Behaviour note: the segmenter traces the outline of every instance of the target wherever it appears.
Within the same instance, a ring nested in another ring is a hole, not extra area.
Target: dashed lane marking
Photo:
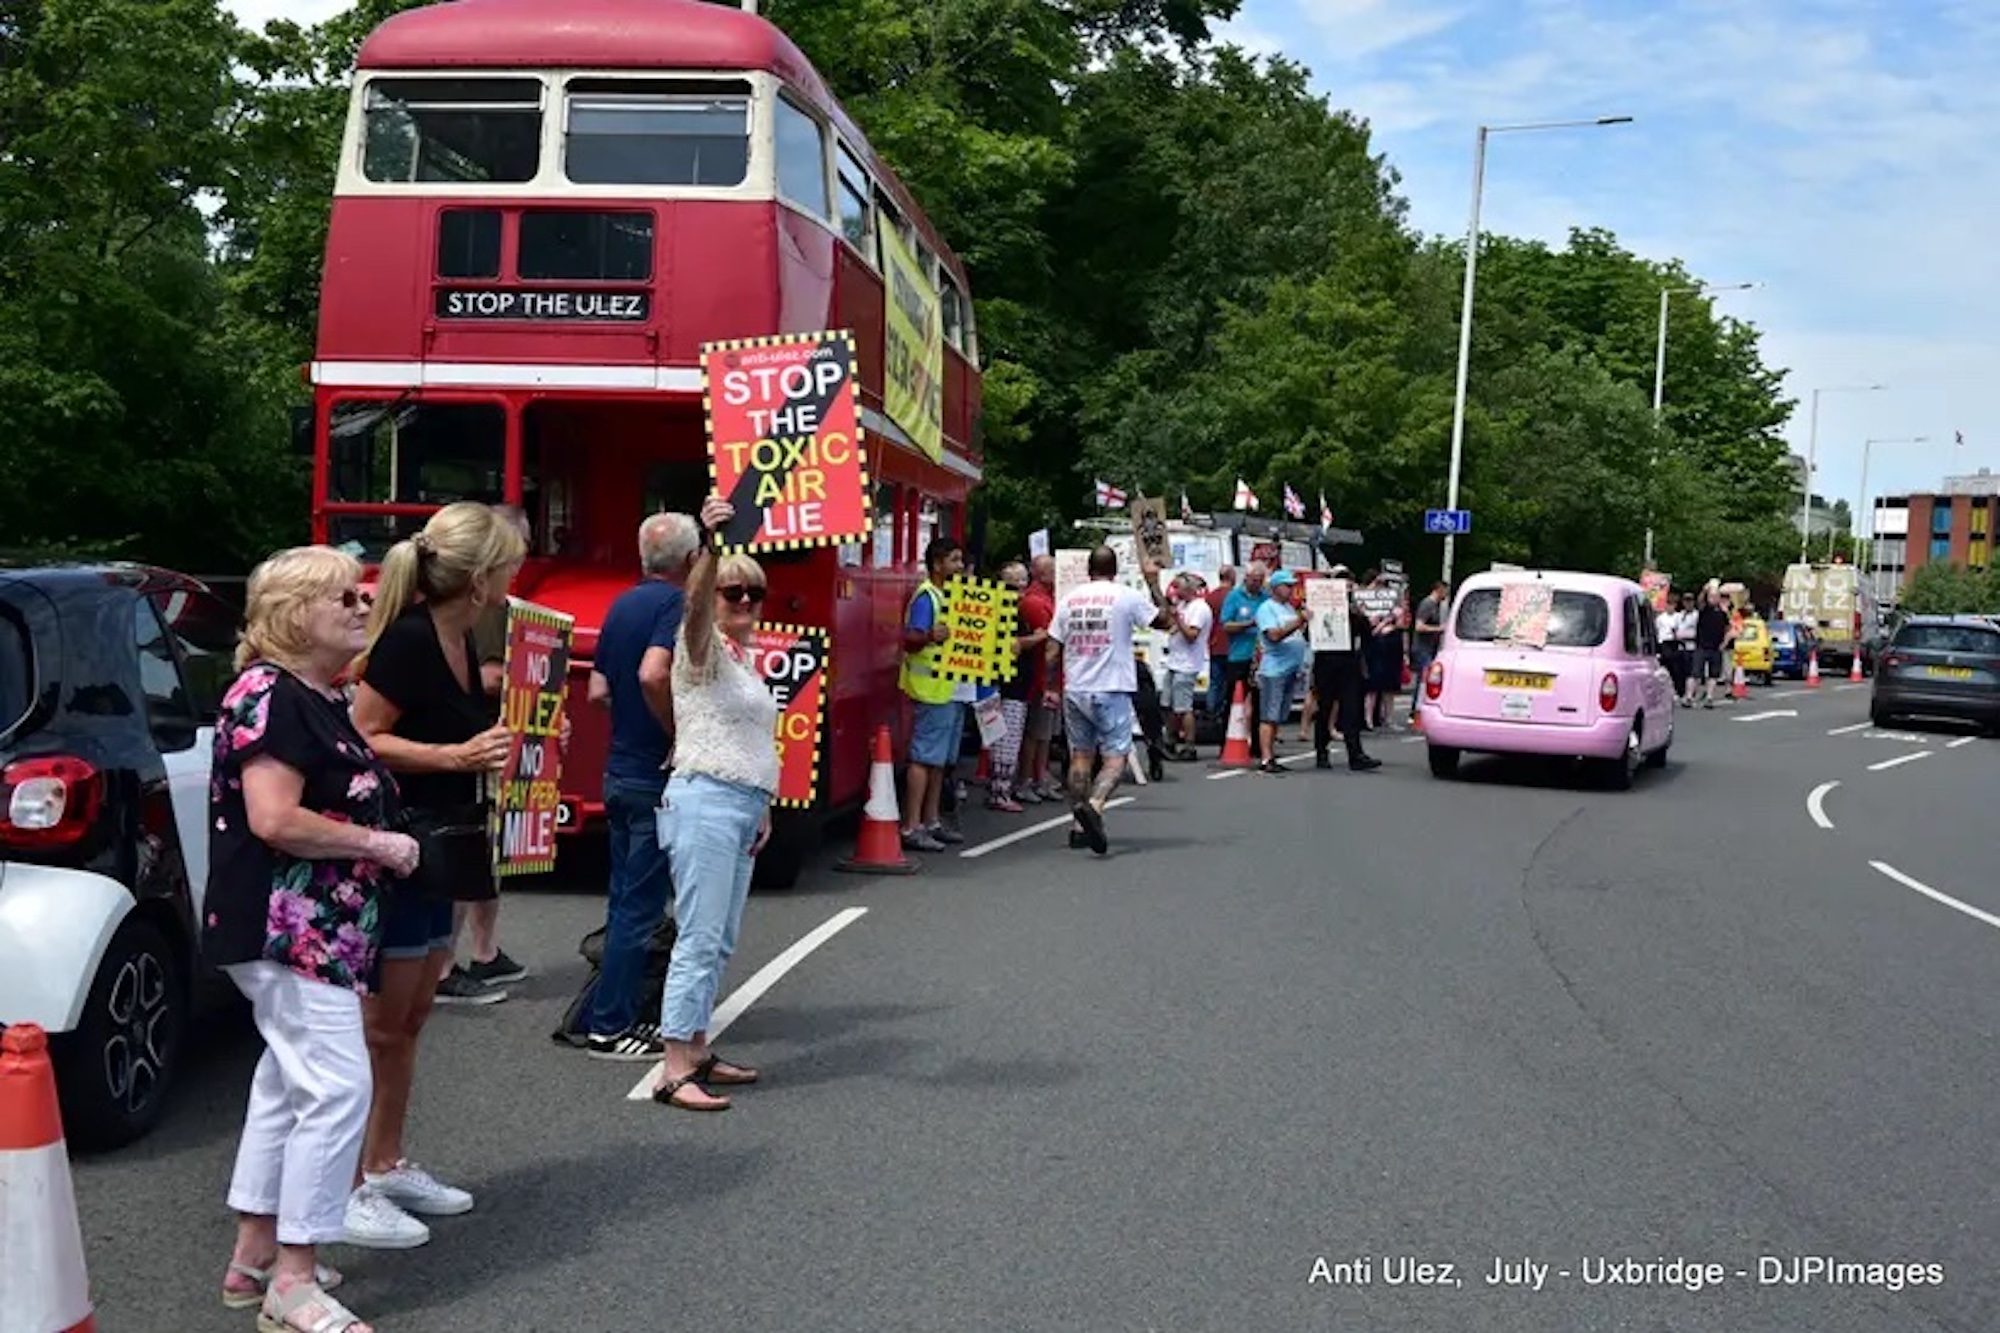
[[[1829,730],[1825,733],[1829,736],[1838,736],[1868,729],[1872,726],[1872,722],[1865,721]]]
[[[1871,861],[1871,867],[1889,879],[1992,927],[2000,930],[2000,918],[1934,889],[1883,862]]]
[[[1869,771],[1881,771],[1930,757],[1933,752],[1926,750],[1906,754],[1876,763],[1868,766]]]
[[[1257,769],[1253,767],[1230,769],[1208,775],[1206,780],[1217,781],[1256,773]],[[1315,753],[1309,750],[1295,754],[1280,757],[1277,762],[1282,766],[1289,766],[1312,759]]]
[[[760,969],[726,998],[713,1012],[706,1032],[711,1044],[759,998],[815,950],[869,911],[863,907],[852,907],[842,911],[798,940]],[[653,1066],[628,1092],[626,1101],[648,1101],[665,1067],[661,1061]]]
[[[1979,737],[1973,736],[1966,736],[1949,742],[1945,748],[1956,749],[1972,744]]]
[[[961,859],[977,859],[990,853],[1034,837],[1040,834],[1067,826],[1073,821],[1068,813],[1031,825],[995,839],[962,850],[959,854]],[[1127,796],[1113,799],[1106,804],[1106,810],[1132,804],[1136,798]]]

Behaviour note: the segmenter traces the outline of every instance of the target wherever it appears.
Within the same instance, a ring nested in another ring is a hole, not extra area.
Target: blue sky
[[[1606,227],[1641,255],[1682,259],[1703,282],[1764,284],[1714,297],[1720,309],[1759,328],[1767,364],[1787,370],[1787,393],[1800,400],[1789,434],[1803,455],[1811,389],[1882,382],[1884,392],[1821,395],[1818,491],[1856,502],[1864,440],[1931,436],[1932,444],[1876,444],[1870,461],[1869,491],[1932,489],[1943,474],[2000,467],[2000,335],[2000,160],[1990,136],[2000,117],[2000,0],[1248,0],[1223,37],[1258,53],[1280,52],[1312,69],[1316,88],[1372,124],[1377,146],[1401,172],[1414,224],[1425,232],[1464,234],[1475,126],[1631,114],[1631,126],[1494,136],[1489,149],[1482,227],[1559,243],[1572,225]]]
[[[1312,69],[1317,89],[1373,125],[1377,145],[1401,173],[1414,224],[1425,232],[1463,234],[1476,125],[1621,114],[1636,117],[1627,127],[1495,136],[1489,155],[1483,226],[1559,243],[1572,225],[1607,227],[1641,255],[1681,258],[1704,282],[1764,284],[1715,297],[1721,309],[1760,328],[1767,364],[1788,370],[1788,392],[1801,401],[1789,434],[1803,455],[1811,388],[1882,382],[1884,392],[1821,395],[1818,491],[1856,501],[1863,440],[1931,436],[1932,443],[1875,446],[1869,490],[1932,488],[1943,474],[2000,466],[2000,335],[2000,160],[1989,131],[2000,119],[2000,0],[1249,0],[1222,36],[1259,53],[1280,52]],[[249,24],[282,15],[309,24],[347,7],[344,0],[224,0]]]

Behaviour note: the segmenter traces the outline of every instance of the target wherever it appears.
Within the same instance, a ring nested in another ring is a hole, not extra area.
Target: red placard
[[[779,788],[773,803],[784,808],[807,808],[815,799],[826,685],[827,635],[823,629],[763,623],[754,632],[753,647],[757,669],[781,708],[775,730],[780,762]]]
[[[490,816],[496,875],[549,873],[555,868],[557,815],[560,807],[561,727],[574,619],[545,607],[509,598],[501,718],[512,733],[511,748],[499,778]]]
[[[711,476],[715,490],[735,506],[736,516],[717,538],[722,550],[795,549],[864,540],[872,528],[864,442],[859,426],[854,346],[850,332],[824,332],[702,345]]]

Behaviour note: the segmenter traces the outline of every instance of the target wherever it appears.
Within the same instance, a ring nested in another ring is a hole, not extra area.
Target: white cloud
[[[1461,9],[1416,4],[1413,0],[1300,0],[1300,6],[1308,20],[1323,29],[1329,42],[1349,59],[1366,58],[1441,32],[1455,24],[1462,15]]]

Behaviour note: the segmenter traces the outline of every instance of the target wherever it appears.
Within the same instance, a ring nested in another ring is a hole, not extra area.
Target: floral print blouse
[[[204,906],[204,954],[217,966],[261,960],[277,961],[309,979],[368,993],[380,940],[381,898],[395,883],[388,871],[370,861],[301,860],[264,843],[250,830],[242,784],[244,766],[261,755],[276,759],[305,778],[301,807],[334,820],[379,828],[390,827],[401,807],[395,780],[354,727],[344,698],[322,691],[275,665],[253,662],[226,694],[216,728],[210,784],[210,878]]]

